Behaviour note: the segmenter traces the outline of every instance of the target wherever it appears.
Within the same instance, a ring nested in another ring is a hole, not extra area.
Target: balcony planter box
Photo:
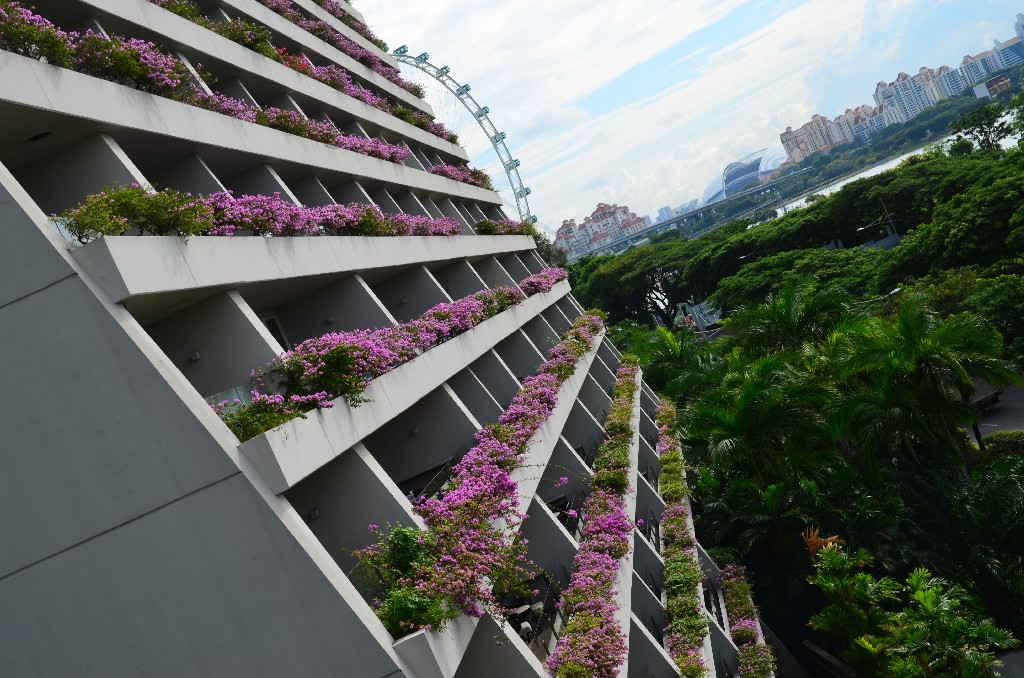
[[[295,419],[242,444],[239,450],[258,470],[274,493],[283,492],[346,451],[444,383],[475,360],[570,292],[568,281],[562,281],[549,292],[536,295],[423,354],[374,380],[363,394],[373,403],[353,408],[344,398],[337,399],[333,408],[308,412],[305,418]]]

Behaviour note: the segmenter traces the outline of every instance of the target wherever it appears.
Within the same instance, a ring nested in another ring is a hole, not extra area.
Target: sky
[[[355,5],[375,32],[393,47],[406,43],[411,53],[429,52],[431,64],[450,66],[453,79],[471,85],[474,98],[490,108],[491,121],[507,134],[506,144],[521,163],[522,181],[531,188],[530,207],[543,225],[552,231],[566,218],[581,220],[600,202],[628,205],[635,213],[655,215],[661,206],[676,206],[703,195],[704,188],[727,163],[774,143],[787,126],[798,127],[816,113],[832,117],[863,103],[871,104],[876,83],[925,66],[959,66],[962,56],[990,49],[993,40],[1013,37],[1016,13],[1024,11],[1024,0],[574,0],[355,0]]]

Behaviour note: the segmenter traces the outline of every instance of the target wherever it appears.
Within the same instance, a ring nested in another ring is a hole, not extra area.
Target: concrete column
[[[370,288],[390,314],[400,322],[407,322],[422,315],[428,309],[440,303],[452,301],[437,282],[423,266],[416,266],[406,271],[378,281],[370,281]]]
[[[451,391],[443,387],[435,390],[412,407],[397,416],[376,432],[365,439],[364,444],[392,480],[397,484],[404,494],[410,491],[418,494],[447,462],[456,463],[475,443],[474,433],[481,427]]]
[[[350,573],[359,561],[351,553],[377,541],[377,537],[366,528],[371,523],[383,526],[388,524],[422,528],[422,522],[412,514],[411,504],[390,479],[363,444],[359,443],[285,493],[285,497],[303,519],[320,542],[345,573]],[[360,581],[356,575],[353,582],[359,587]]]
[[[487,389],[476,375],[469,367],[460,372],[447,382],[449,386],[470,411],[477,421],[485,423],[497,421],[504,409]]]
[[[232,17],[219,5],[213,7],[206,12],[207,17],[216,22],[225,21],[231,21]]]
[[[309,118],[292,96],[287,93],[268,102],[266,106],[279,108],[285,110],[289,110],[298,113],[304,117]]]
[[[559,341],[560,337],[546,322],[541,316],[537,316],[522,326],[522,331],[524,331],[534,345],[542,354],[546,356],[548,351]]]
[[[14,174],[23,187],[46,214],[57,213],[81,203],[87,196],[118,185],[127,186],[134,183],[147,187],[149,183],[138,168],[110,135],[100,133],[88,137],[34,161],[18,169]]]
[[[369,194],[358,181],[353,180],[339,185],[328,187],[328,190],[331,195],[338,203],[345,204],[356,203],[373,205],[376,204]]]
[[[446,196],[434,201],[442,213],[446,216],[457,220],[467,232],[471,231],[470,223]]]
[[[520,281],[530,276],[532,273],[514,253],[500,257],[498,260],[501,265],[515,281]]]
[[[248,384],[251,371],[264,365],[284,350],[247,304],[236,291],[228,291],[192,306],[147,327],[147,332],[199,393],[205,397],[239,386]]]
[[[532,274],[538,273],[541,270],[548,267],[546,263],[537,255],[535,250],[528,250],[530,251],[516,253],[525,268]]]
[[[215,91],[230,97],[240,100],[249,105],[262,108],[242,82],[236,78],[218,82],[215,87]]]
[[[478,204],[474,202],[475,203],[469,203],[468,207],[475,221],[476,222],[487,218],[483,211],[480,208]]]
[[[410,152],[404,164],[408,167],[420,170],[425,171],[426,167],[422,163],[419,158],[409,145],[404,140],[400,140],[401,145],[408,149]]]
[[[488,287],[466,259],[462,259],[454,263],[448,263],[431,269],[431,273],[449,296],[455,300],[483,290]]]
[[[272,167],[266,164],[261,164],[230,178],[225,180],[224,184],[234,191],[236,195],[250,194],[255,195],[259,194],[269,196],[279,192],[281,198],[298,205],[300,201]]]
[[[150,173],[154,186],[159,189],[168,188],[202,195],[206,195],[227,190],[221,182],[201,158],[197,155],[191,155],[178,160]]]
[[[453,201],[452,200],[453,204],[466,221],[467,225],[471,226],[477,224],[477,219],[474,218],[464,204],[458,201]]]
[[[542,314],[548,322],[557,332],[562,333],[566,332],[571,327],[571,323],[565,317],[558,307],[553,305],[544,311]]]
[[[412,150],[416,153],[418,158],[425,171],[437,163],[431,162],[427,155],[422,149],[417,148]]]
[[[489,205],[482,209],[488,219],[493,220],[502,220],[506,218],[503,212],[497,207],[492,205]]]
[[[494,257],[488,257],[472,264],[474,268],[480,276],[491,288],[501,286],[517,287],[517,281],[512,278],[509,274],[498,262]]]
[[[396,202],[404,213],[420,216],[430,216],[426,209],[416,195],[407,190],[403,191],[397,190],[391,193]]]
[[[330,283],[301,297],[290,299],[278,305],[276,315],[286,335],[295,343],[331,332],[348,331],[364,329],[374,329],[395,325],[395,319],[384,307],[359,275],[353,275]]]
[[[198,71],[192,64],[188,58],[181,51],[176,51],[175,55],[182,63],[190,73],[196,86],[200,88],[204,92],[212,95],[213,91],[202,77]]]
[[[611,402],[611,398],[607,393],[605,389],[588,373],[587,379],[581,389],[579,397],[584,406],[590,411],[596,420],[604,421],[607,415]]]
[[[596,381],[606,392],[610,392],[613,387],[615,379],[614,373],[605,363],[601,358],[599,353],[591,368],[591,374]]]
[[[617,356],[610,345],[610,341],[603,341],[597,355],[603,361],[610,371],[615,372],[618,368],[620,364],[619,356]]]
[[[330,124],[334,129],[340,132],[341,130],[335,122],[329,115],[326,111],[320,110],[309,115],[310,119],[313,119],[322,122],[326,122]]]
[[[315,207],[336,204],[335,200],[329,192],[314,174],[304,179],[292,183],[292,192],[299,201],[304,205],[311,207]]]
[[[520,329],[504,340],[495,348],[496,352],[520,382],[527,376],[532,375],[543,360],[543,356]]]
[[[555,303],[557,306],[570,321],[574,321],[583,314],[578,305],[574,303],[572,299],[568,297],[564,297]]]
[[[602,425],[581,403],[577,402],[574,407],[562,432],[562,436],[569,444],[583,459],[589,466],[593,463],[599,446],[605,437]]]
[[[398,204],[390,194],[387,189],[381,187],[374,190],[370,191],[370,195],[374,203],[378,205],[383,212],[387,214],[401,214],[402,210]]]
[[[495,399],[503,410],[509,406],[521,386],[513,373],[496,352],[492,349],[471,364],[470,368],[488,391]]]
[[[429,196],[423,196],[420,200],[430,216],[434,218],[442,218],[444,215],[434,202]]]

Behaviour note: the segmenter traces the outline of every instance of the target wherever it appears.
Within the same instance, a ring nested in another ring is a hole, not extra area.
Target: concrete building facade
[[[913,76],[901,72],[893,82],[878,82],[873,96],[876,104],[874,108],[863,106],[847,111],[833,120],[817,115],[798,129],[788,128],[780,136],[790,162],[799,162],[814,152],[826,150],[838,145],[855,141],[867,143],[873,134],[889,125],[905,123],[940,101],[963,93],[970,88],[989,79],[994,72],[1024,64],[1024,14],[1018,14],[1015,26],[1015,36],[1005,41],[994,40],[992,49],[973,55],[966,55],[957,69],[943,65],[937,69],[923,67]]]
[[[465,150],[143,0],[36,0],[36,11],[65,28],[150,40],[217,77],[195,83],[263,106],[281,106],[348,132],[409,147],[409,158],[401,165],[312,141],[0,49],[0,348],[9,359],[0,404],[1,509],[0,611],[4,632],[0,669],[7,676],[317,676],[450,678],[546,676],[542,662],[559,637],[558,592],[567,585],[579,535],[565,508],[585,495],[621,355],[601,334],[561,388],[554,412],[531,444],[532,476],[571,475],[569,484],[522,481],[528,555],[548,577],[526,607],[536,612],[537,634],[524,638],[508,617],[458,618],[442,631],[419,630],[396,641],[376,616],[372,594],[356,578],[353,551],[373,543],[368,523],[424,527],[411,502],[473,445],[475,432],[496,419],[582,310],[563,281],[371,381],[359,407],[340,400],[241,443],[209,403],[248,389],[250,372],[306,339],[333,332],[383,328],[409,321],[433,306],[498,286],[511,286],[546,267],[529,236],[476,235],[473,224],[505,217],[497,193],[426,172],[432,165],[466,163]],[[354,203],[377,206],[386,214],[455,219],[461,236],[194,237],[111,235],[83,244],[68,239],[52,216],[111,186],[132,184],[204,195],[223,191],[283,198],[304,207]],[[631,506],[637,521],[618,617],[630,645],[621,677],[677,676],[663,643],[666,598],[658,526],[664,504],[658,492],[654,393],[644,384],[636,400]],[[430,115],[428,104],[255,0],[218,0],[203,6],[219,20],[242,19],[264,26],[278,45],[350,72],[356,82],[394,103]],[[735,676],[736,654],[708,558],[708,676]],[[393,59],[312,0],[293,0],[296,11],[329,25],[391,67]],[[601,221],[627,230],[644,221],[621,207],[604,205]],[[359,11],[338,0],[336,5],[361,22]]]
[[[614,205],[600,203],[590,215],[584,218],[583,223],[579,224],[573,219],[565,220],[556,232],[554,244],[566,252],[571,262],[600,249],[610,242],[636,233],[649,225],[643,217],[639,217],[626,206]],[[672,212],[671,207],[660,210],[658,220],[663,220],[662,211]]]

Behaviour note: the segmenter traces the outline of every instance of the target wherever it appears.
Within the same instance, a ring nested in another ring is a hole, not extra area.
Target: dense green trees
[[[871,556],[862,549],[849,554],[840,545],[832,544],[814,552],[815,571],[809,580],[824,593],[828,602],[822,611],[811,618],[810,626],[830,635],[842,649],[842,654],[861,675],[909,678],[940,676],[967,678],[991,675],[996,662],[996,651],[1018,646],[1019,641],[978,612],[970,595],[962,588],[933,575],[925,568],[914,568],[903,585],[889,577],[876,578],[864,568],[871,563]]]
[[[692,240],[673,240],[634,250],[622,256],[586,259],[573,266],[574,285],[583,303],[607,309],[613,322],[628,320],[669,325],[677,303],[710,300],[727,312],[756,304],[792,279],[811,278],[861,301],[890,293],[896,287],[932,288],[927,300],[945,312],[953,308],[976,309],[1001,330],[1018,358],[1024,357],[1024,332],[1018,307],[1020,295],[1001,295],[1020,283],[1024,260],[1024,151],[1012,150],[1006,153],[976,152],[959,158],[938,151],[909,159],[894,170],[848,184],[844,189],[773,221],[748,228],[748,222],[737,222]],[[892,231],[902,236],[902,245],[891,251],[858,247]],[[951,285],[948,303],[936,298],[937,289]],[[1007,305],[992,302],[993,293],[1003,298]],[[839,241],[844,249],[824,249]]]
[[[840,191],[768,223],[734,222],[696,239],[675,238],[619,256],[579,261],[571,272],[582,302],[606,308],[616,325],[611,332],[642,358],[646,379],[676,403],[694,495],[696,526],[702,542],[724,559],[742,560],[756,576],[761,606],[774,630],[797,647],[807,636],[852,661],[863,675],[985,675],[994,652],[1005,645],[997,627],[1024,635],[1024,436],[995,438],[992,447],[979,449],[968,434],[978,415],[969,402],[978,379],[998,387],[1018,380],[1024,345],[1024,150],[972,150],[962,156],[935,151],[907,160],[894,170],[848,184]],[[856,571],[889,592],[877,604],[879,620],[841,638],[807,628],[808,620],[828,608],[799,536],[812,525],[871,551],[874,559]],[[679,305],[708,299],[725,310],[724,332],[711,342],[677,323]],[[903,239],[893,250],[857,246],[894,232]]]
[[[801,551],[800,532],[817,524],[877,553],[882,572],[902,579],[922,565],[957,583],[960,588],[947,590],[936,581],[923,586],[953,605],[981,606],[1000,623],[1020,631],[1024,620],[1024,457],[978,454],[963,431],[977,416],[967,401],[977,378],[1002,386],[1018,379],[1013,365],[1003,359],[1000,334],[974,313],[942,315],[927,308],[924,295],[911,289],[859,304],[835,291],[817,289],[812,282],[792,281],[757,305],[741,310],[726,324],[731,336],[711,343],[697,339],[692,330],[633,330],[633,341],[645,357],[645,375],[655,387],[677,399],[687,461],[696,468],[694,487],[695,517],[701,540],[727,558],[744,560],[759,579],[764,613],[785,637],[800,639],[803,625],[821,606],[804,582],[810,567]],[[875,636],[877,628],[831,646],[857,660],[864,675],[910,675],[893,636]],[[922,610],[912,606],[887,613],[886,623],[900,621],[902,634],[918,634],[926,625]],[[846,647],[859,637],[876,644],[868,659]],[[940,672],[947,659],[934,659],[935,675],[976,675]],[[999,539],[1001,529],[1013,539]]]

